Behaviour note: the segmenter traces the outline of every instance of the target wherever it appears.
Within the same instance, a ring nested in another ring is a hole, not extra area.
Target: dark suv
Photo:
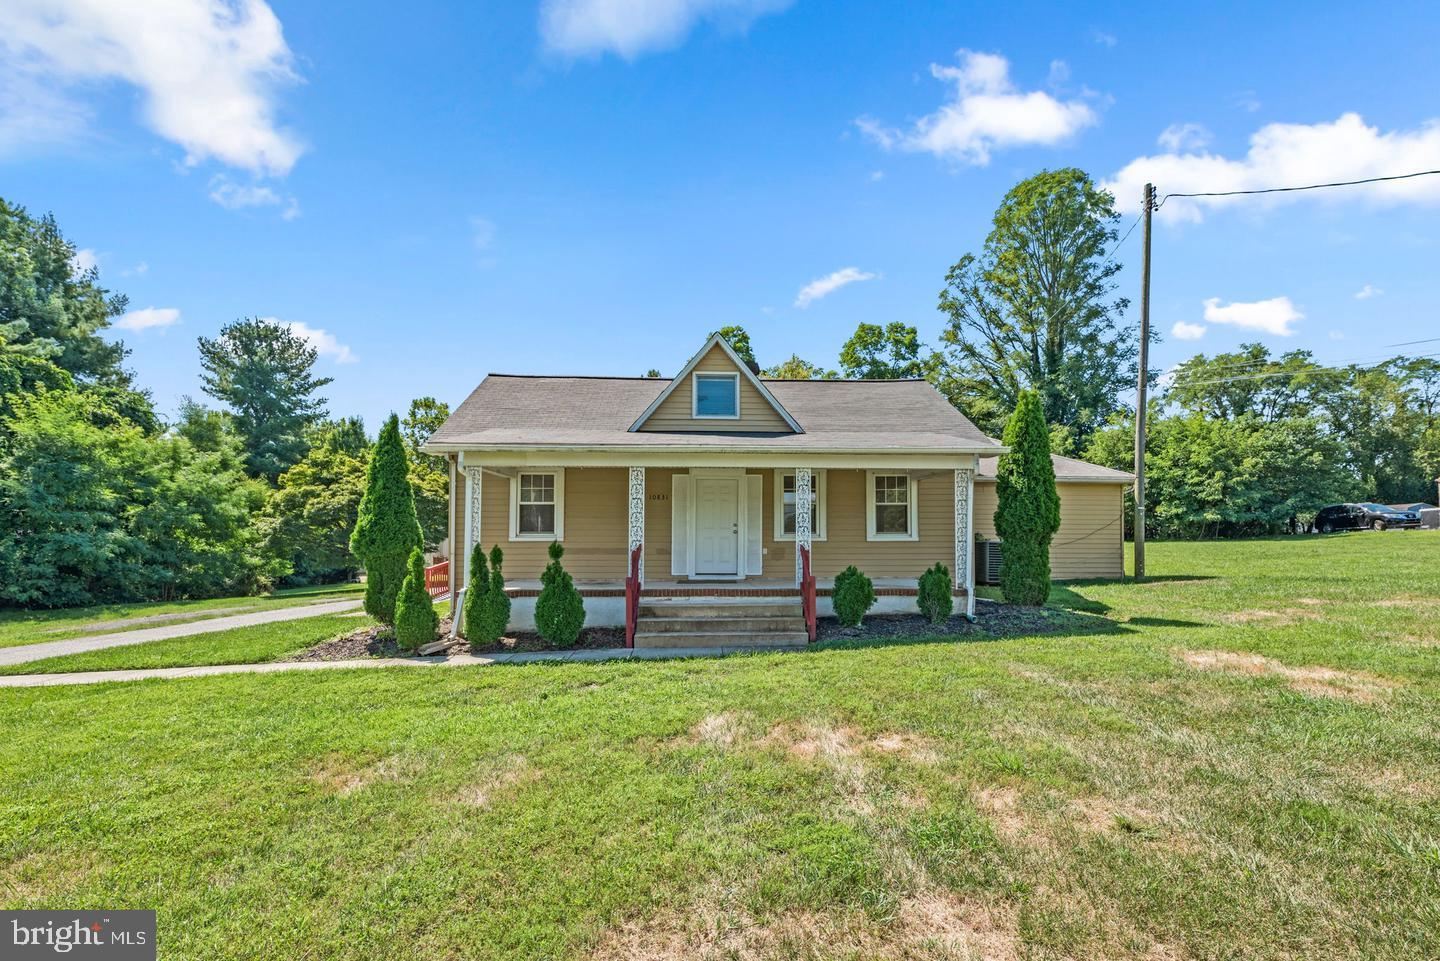
[[[1418,512],[1397,510],[1388,506],[1374,503],[1354,503],[1328,506],[1317,512],[1312,528],[1319,533],[1330,533],[1334,531],[1366,528],[1381,531],[1391,528],[1419,528],[1421,521]]]

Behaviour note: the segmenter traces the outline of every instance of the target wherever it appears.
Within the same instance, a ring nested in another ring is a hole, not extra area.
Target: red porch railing
[[[428,594],[433,598],[449,593],[450,587],[449,561],[447,560],[425,568],[425,588]]]
[[[640,559],[643,546],[638,545],[631,551],[629,573],[625,581],[625,644],[627,648],[633,648],[641,593]]]
[[[809,549],[804,546],[799,546],[802,567],[801,574],[800,591],[802,603],[802,611],[805,619],[807,632],[809,641],[815,642],[817,634],[816,588],[816,582],[811,569],[811,558]]]

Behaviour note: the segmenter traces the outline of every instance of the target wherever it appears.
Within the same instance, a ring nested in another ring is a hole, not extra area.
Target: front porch
[[[452,542],[460,546],[450,572],[457,595],[465,580],[464,564],[474,544],[498,545],[504,550],[507,591],[512,597],[512,630],[530,629],[547,546],[556,539],[567,549],[563,561],[586,603],[588,626],[624,627],[633,641],[641,606],[666,599],[705,601],[718,617],[747,600],[798,603],[811,640],[816,617],[830,615],[834,576],[852,563],[872,578],[878,598],[873,613],[914,612],[918,575],[938,561],[951,569],[960,611],[973,615],[972,543],[975,457],[950,455],[942,467],[932,459],[875,457],[867,466],[819,456],[825,467],[791,467],[763,462],[731,467],[711,462],[694,466],[530,465],[475,465],[484,454],[466,452],[455,461]]]

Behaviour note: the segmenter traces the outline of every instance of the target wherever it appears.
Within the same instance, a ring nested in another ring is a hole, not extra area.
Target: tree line
[[[330,418],[322,392],[331,379],[315,375],[316,350],[284,324],[260,318],[240,319],[198,343],[205,403],[186,397],[174,419],[166,421],[124,364],[127,348],[100,335],[128,307],[125,297],[102,288],[96,267],[77,269],[74,248],[50,216],[37,218],[0,198],[0,605],[57,607],[132,600],[159,600],[259,592],[276,585],[326,582],[354,577],[360,563],[350,548],[373,446],[359,418]],[[448,480],[443,459],[422,455],[418,449],[448,415],[447,406],[427,396],[414,401],[400,423],[424,544],[436,545],[447,533]]]

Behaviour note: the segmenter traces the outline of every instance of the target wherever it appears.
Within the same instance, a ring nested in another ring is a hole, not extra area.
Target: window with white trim
[[[563,540],[563,471],[523,472],[511,479],[511,507],[510,540]]]
[[[697,373],[692,377],[692,413],[695,418],[739,419],[739,373]]]
[[[918,540],[916,503],[917,499],[917,486],[907,473],[867,472],[867,540]]]
[[[776,470],[774,489],[774,540],[779,541],[793,541],[795,537],[795,516],[796,492],[794,471]],[[827,483],[825,469],[812,470],[812,514],[811,533],[812,541],[826,541],[826,521]]]

